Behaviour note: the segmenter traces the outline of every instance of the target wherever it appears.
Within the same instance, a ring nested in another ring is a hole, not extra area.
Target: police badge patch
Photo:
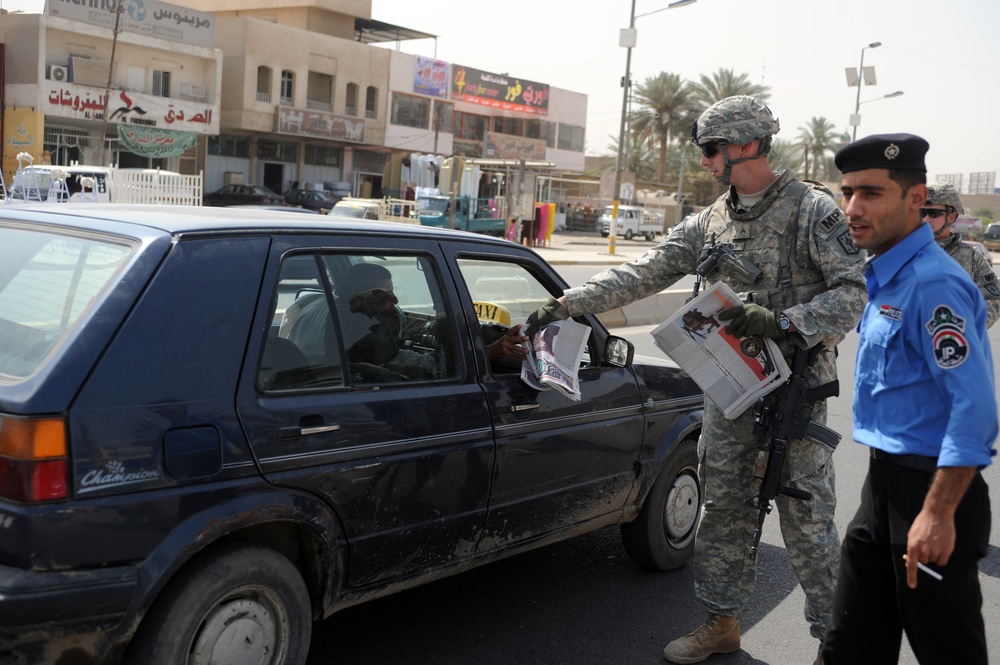
[[[967,341],[963,334],[966,324],[965,319],[957,315],[946,305],[939,305],[934,311],[933,317],[924,325],[932,339],[936,364],[943,369],[952,369],[962,364],[968,356],[969,350]]]

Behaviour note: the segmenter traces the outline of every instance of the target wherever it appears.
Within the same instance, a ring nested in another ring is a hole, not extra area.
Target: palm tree
[[[786,169],[796,170],[801,163],[800,161],[801,153],[799,146],[788,140],[774,138],[772,145],[772,150],[769,156],[769,162],[772,168],[776,171],[780,171]]]
[[[749,95],[766,102],[770,94],[769,86],[752,83],[749,79],[748,74],[744,73],[737,76],[731,69],[721,68],[710,76],[702,74],[699,78],[699,82],[689,82],[689,93],[692,100],[699,113],[721,99],[736,95]]]
[[[634,99],[640,109],[631,114],[629,122],[633,134],[652,145],[659,145],[659,160],[657,174],[657,182],[664,182],[668,147],[670,143],[684,134],[684,124],[689,114],[688,88],[680,75],[662,72],[654,77],[650,77],[636,87]]]
[[[654,174],[653,157],[649,149],[648,143],[640,137],[632,134],[629,138],[625,151],[625,162],[622,170],[635,173],[637,180],[646,181],[651,180]],[[618,137],[609,136],[610,142],[607,148],[617,156],[618,150]],[[613,163],[609,168],[614,168]]]
[[[827,173],[827,155],[835,150],[841,144],[841,136],[835,130],[834,125],[824,117],[814,117],[804,126],[799,128],[799,133],[798,137],[800,153],[803,159],[803,177],[817,179],[821,177],[829,178],[831,174]],[[810,172],[810,159],[812,168]]]

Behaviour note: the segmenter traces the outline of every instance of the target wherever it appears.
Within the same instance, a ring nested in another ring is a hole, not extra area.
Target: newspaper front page
[[[741,414],[760,397],[769,393],[787,380],[790,371],[778,347],[771,339],[759,337],[740,338],[725,332],[725,324],[717,317],[720,312],[743,303],[737,294],[723,282],[717,282],[696,298],[686,304],[651,332],[655,344],[688,373],[704,392],[723,412],[726,418],[733,419]]]
[[[528,354],[522,364],[521,378],[530,386],[538,390],[557,390],[572,400],[577,401],[581,398],[578,375],[580,365],[590,331],[590,327],[569,319],[550,323],[533,332],[530,342],[525,343]]]

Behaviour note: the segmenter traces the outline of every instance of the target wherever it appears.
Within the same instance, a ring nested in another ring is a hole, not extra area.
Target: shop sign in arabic
[[[130,152],[147,157],[162,158],[180,155],[196,145],[198,134],[191,132],[185,132],[118,125],[118,136],[121,142]]]
[[[116,90],[112,90],[107,106],[109,122],[137,126],[195,132],[201,134],[218,134],[219,126],[213,106],[173,99]],[[40,107],[46,115],[99,121],[103,121],[105,97],[101,89],[67,83],[50,88]]]
[[[119,31],[134,33],[206,48],[213,48],[215,44],[215,17],[211,14],[177,6],[156,0],[132,0],[123,4],[125,8],[118,20]],[[114,27],[116,19],[115,12],[119,0],[47,0],[45,10],[49,15],[103,27]]]
[[[330,113],[285,107],[279,107],[275,120],[275,131],[279,133],[361,143],[364,142],[364,136],[365,124],[364,119],[336,115]]]
[[[485,157],[499,159],[523,159],[544,160],[546,156],[546,144],[544,140],[502,134],[494,132],[486,132],[486,144]]]
[[[460,65],[452,65],[451,88],[451,100],[465,101],[482,105],[501,110],[514,111],[539,115],[547,115],[549,92],[549,85],[487,72]]]

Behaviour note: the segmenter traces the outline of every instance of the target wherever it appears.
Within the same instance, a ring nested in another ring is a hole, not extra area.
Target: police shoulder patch
[[[940,305],[935,308],[931,319],[924,325],[932,340],[932,345],[936,364],[943,369],[952,369],[962,364],[969,355],[969,346],[964,334],[966,323],[965,319],[957,315],[948,305]]]

